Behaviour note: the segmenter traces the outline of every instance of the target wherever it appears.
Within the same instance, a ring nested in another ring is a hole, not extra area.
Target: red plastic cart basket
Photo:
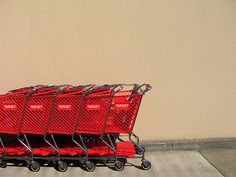
[[[21,95],[5,94],[7,95],[0,96],[0,133],[13,134],[17,134],[19,129],[20,122],[22,117],[22,113],[24,108],[24,104],[26,100],[26,96],[25,95]]]
[[[148,84],[144,84],[138,87],[134,87],[134,89],[130,90],[122,90],[118,92],[114,95],[114,99],[113,99],[111,108],[109,112],[108,118],[106,126],[105,133],[112,133],[131,134],[133,129],[133,128],[141,102],[144,93],[151,89],[152,88]]]
[[[76,131],[77,134],[88,134],[101,135],[104,131],[105,125],[107,118],[107,116],[111,106],[112,98],[113,94],[119,90],[120,89],[120,85],[112,85],[110,86],[104,86],[96,88],[90,93],[85,96],[79,116],[77,120]]]
[[[87,90],[93,86],[89,85],[87,86],[81,86],[73,88],[74,87],[67,89],[62,93],[57,95],[54,102],[52,106],[51,114],[49,119],[47,131],[48,134],[65,134],[72,135],[74,132],[74,128],[76,124],[76,120],[77,120],[82,103],[83,99],[83,93]]]
[[[28,98],[26,102],[26,103],[21,126],[20,131],[21,134],[36,134],[41,135],[45,134],[45,129],[51,112],[50,112],[53,101],[54,97],[55,99],[55,95],[59,90],[59,88],[54,86],[50,86],[52,87],[43,87],[36,90],[35,93],[31,94]]]

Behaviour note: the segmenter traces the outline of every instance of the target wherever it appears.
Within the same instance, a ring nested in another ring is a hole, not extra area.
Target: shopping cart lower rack
[[[152,88],[147,84],[115,84],[111,85],[107,84],[102,86],[94,85],[81,85],[77,86],[67,85],[54,86],[40,85],[28,87],[12,90],[5,94],[0,96],[0,167],[6,167],[8,162],[12,162],[16,164],[24,163],[31,171],[36,172],[40,170],[40,166],[45,164],[52,163],[58,171],[63,172],[67,170],[69,164],[75,164],[79,163],[81,167],[90,172],[95,170],[97,164],[113,165],[116,171],[122,171],[126,163],[129,158],[141,158],[141,168],[147,170],[151,168],[151,163],[145,159],[145,149],[140,145],[138,136],[133,133],[133,129],[141,102],[143,95]]]

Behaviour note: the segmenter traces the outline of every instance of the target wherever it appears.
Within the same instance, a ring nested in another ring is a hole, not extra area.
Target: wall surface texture
[[[146,94],[143,100],[135,127],[135,132],[140,135],[142,139],[168,139],[191,138],[226,137],[236,137],[236,0],[230,0],[93,0],[25,0],[19,1],[15,0],[0,0],[0,92],[3,93],[10,89],[37,84],[80,84],[95,83],[99,84],[108,83],[150,83],[154,88]]]

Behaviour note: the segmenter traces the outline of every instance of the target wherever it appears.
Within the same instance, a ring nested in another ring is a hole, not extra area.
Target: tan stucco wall
[[[22,1],[0,0],[0,93],[19,87],[38,84],[77,84],[96,83],[100,84],[107,83],[150,83],[154,88],[144,98],[135,128],[136,132],[144,139],[204,138],[209,137],[236,137],[236,1],[232,0],[104,0],[87,1],[71,0],[26,0]]]

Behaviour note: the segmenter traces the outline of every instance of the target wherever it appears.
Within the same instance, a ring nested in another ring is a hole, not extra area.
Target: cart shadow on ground
[[[21,161],[23,162],[18,161],[20,162],[8,162],[6,167],[0,167],[4,169],[5,168],[17,167],[22,168],[26,168],[28,167],[26,163],[27,162]],[[57,171],[59,172],[59,170],[57,168],[56,164],[52,162],[47,162],[37,161],[39,162],[41,167],[44,168],[53,168]],[[69,168],[80,168],[84,171],[87,171],[82,164],[83,163],[76,162],[78,163],[72,162],[67,162]],[[114,171],[117,171],[114,166],[114,164],[104,164],[106,163],[102,164],[102,163],[100,164],[96,164],[96,168],[108,168]],[[134,167],[138,169],[143,169],[139,166],[132,163],[128,162],[125,165],[125,167],[130,166]]]

